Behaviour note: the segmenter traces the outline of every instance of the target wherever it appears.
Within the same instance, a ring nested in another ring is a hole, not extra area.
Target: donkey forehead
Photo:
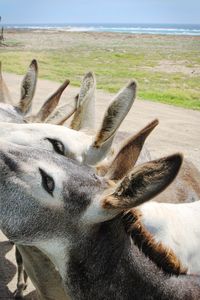
[[[0,134],[0,138],[10,142],[15,143],[20,145],[24,145],[37,146],[37,148],[45,148],[43,143],[46,139],[50,138],[58,140],[62,142],[65,147],[66,152],[73,157],[73,155],[80,161],[79,156],[84,156],[85,151],[87,151],[90,145],[92,140],[92,136],[87,135],[87,134],[70,129],[66,127],[62,126],[47,124],[12,124],[0,123],[0,127],[1,129]],[[46,148],[48,150],[50,148]]]

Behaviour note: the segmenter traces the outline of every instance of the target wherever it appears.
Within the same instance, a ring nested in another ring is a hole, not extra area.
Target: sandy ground
[[[147,147],[151,152],[153,158],[158,157],[175,152],[181,152],[189,159],[200,169],[200,112],[185,109],[147,101],[138,101],[136,100],[131,110],[121,126],[120,129],[130,132],[134,132],[140,129],[156,117],[161,121],[159,125],[154,131],[146,142]],[[9,243],[4,236],[0,232],[0,299],[13,299],[12,295],[16,285],[16,271],[13,247]],[[39,80],[33,106],[33,111],[37,111],[47,97],[58,87],[58,83],[45,80]],[[101,120],[106,107],[111,100],[113,95],[101,91],[97,91],[96,96],[97,100],[96,111],[97,128]],[[19,100],[20,84],[22,77],[11,74],[5,74],[4,77],[11,91],[13,99]],[[62,97],[62,102],[63,102],[75,95],[78,91],[78,89],[69,86]],[[25,299],[35,299],[34,287],[29,283]]]

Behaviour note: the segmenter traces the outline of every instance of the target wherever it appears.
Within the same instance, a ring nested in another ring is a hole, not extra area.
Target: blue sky
[[[100,0],[98,1],[92,0],[29,0],[0,0],[0,13],[3,23],[87,23],[181,23],[200,24],[200,0],[119,0]]]

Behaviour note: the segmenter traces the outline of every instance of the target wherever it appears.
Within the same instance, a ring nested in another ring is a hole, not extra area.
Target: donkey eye
[[[61,155],[64,155],[65,151],[65,150],[64,146],[62,142],[54,139],[48,138],[45,139],[47,140],[52,144],[55,151],[56,152]]]
[[[46,173],[46,172],[39,168],[40,173],[42,178],[42,185],[45,190],[52,196],[53,196],[53,192],[55,188],[55,184],[53,178]]]

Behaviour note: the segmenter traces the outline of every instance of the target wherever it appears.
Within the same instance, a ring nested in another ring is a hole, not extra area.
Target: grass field
[[[6,33],[6,38],[5,42],[9,46],[0,48],[0,58],[3,63],[3,70],[7,72],[12,72],[18,74],[24,74],[28,64],[34,58],[38,59],[39,67],[39,77],[61,82],[68,77],[73,85],[79,85],[81,77],[86,71],[91,70],[95,72],[97,79],[97,88],[111,92],[115,92],[123,86],[130,78],[134,78],[138,81],[139,87],[139,98],[171,104],[188,108],[200,110],[200,37],[151,36],[107,33],[46,32],[42,31],[38,32],[32,31],[12,31]]]

